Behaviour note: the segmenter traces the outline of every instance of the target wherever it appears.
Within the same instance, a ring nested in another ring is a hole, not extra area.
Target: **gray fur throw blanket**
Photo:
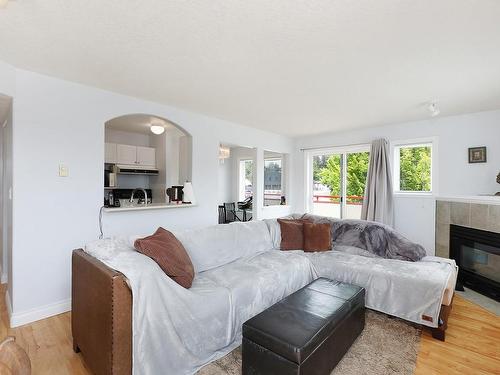
[[[339,219],[307,214],[303,215],[292,215],[318,223],[331,223],[332,246],[336,245],[351,246],[363,249],[383,258],[404,260],[407,261],[418,261],[427,255],[425,249],[420,245],[410,241],[392,228],[386,225],[379,223],[370,221],[347,219]]]

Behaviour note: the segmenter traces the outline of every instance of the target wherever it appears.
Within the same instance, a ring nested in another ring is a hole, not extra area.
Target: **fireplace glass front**
[[[460,251],[461,257],[461,264],[464,269],[500,283],[500,255],[490,252],[493,250],[500,252],[500,248],[495,248],[485,245],[479,243],[475,243],[473,248],[463,244]],[[486,248],[491,251],[481,250],[485,248]]]
[[[450,225],[450,255],[456,262],[459,267],[459,282],[471,288],[496,300],[500,300],[500,234],[456,225]]]

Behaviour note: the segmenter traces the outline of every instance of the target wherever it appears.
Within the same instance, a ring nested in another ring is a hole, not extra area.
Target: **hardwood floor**
[[[15,336],[17,343],[25,349],[31,359],[32,373],[34,375],[40,374],[61,375],[73,374],[77,375],[84,374],[91,374],[84,364],[80,355],[74,353],[72,349],[72,342],[70,322],[70,313],[63,314],[20,327],[13,329],[9,328],[5,299],[6,285],[0,286],[0,312],[1,316],[0,329],[0,340],[2,340],[7,336]]]
[[[445,374],[472,374],[476,375],[487,374],[500,374],[500,317],[466,300],[455,294],[453,306],[449,319],[445,343],[433,339],[429,331],[423,331],[415,374],[420,375]]]
[[[446,342],[441,342],[432,338],[429,331],[424,331],[421,342],[415,374],[422,375],[443,374],[441,375],[466,374],[476,375],[493,374],[500,375],[500,318],[476,305],[456,295],[450,318],[447,333]],[[67,374],[90,374],[80,355],[73,353],[70,322],[70,313],[63,314],[24,326],[12,329],[8,328],[8,320],[5,302],[5,285],[1,285],[0,290],[0,340],[9,335],[15,336],[17,341],[27,352],[31,359],[33,374],[48,374],[52,375]]]

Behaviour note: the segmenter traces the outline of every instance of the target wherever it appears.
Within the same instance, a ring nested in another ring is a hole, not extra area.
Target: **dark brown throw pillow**
[[[304,251],[308,252],[323,251],[327,251],[332,249],[331,238],[331,225],[328,223],[316,223],[304,222],[303,226],[304,236]]]
[[[160,267],[164,271],[166,275],[185,288],[190,288],[194,277],[194,268],[188,254],[180,241],[170,232],[161,227],[152,235],[135,241],[134,246],[139,252],[153,259]]]
[[[303,228],[304,220],[300,219],[297,220],[293,219],[276,219],[280,225],[281,233],[281,241],[280,250],[300,250],[304,248],[304,237]]]

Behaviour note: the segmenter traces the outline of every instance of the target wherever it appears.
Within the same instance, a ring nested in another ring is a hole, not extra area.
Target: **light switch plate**
[[[68,177],[69,175],[69,169],[67,165],[61,164],[59,166],[59,176],[62,177]]]

